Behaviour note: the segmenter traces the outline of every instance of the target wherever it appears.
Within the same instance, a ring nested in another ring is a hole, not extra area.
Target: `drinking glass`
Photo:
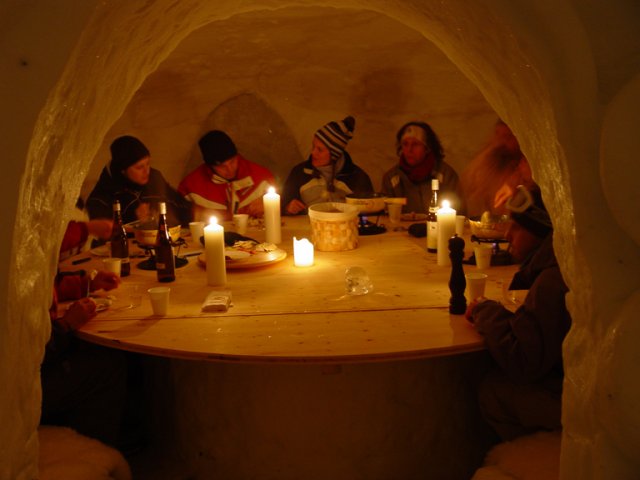
[[[345,285],[347,293],[354,296],[367,294],[373,290],[373,286],[369,276],[363,268],[355,266],[347,268],[345,275]]]

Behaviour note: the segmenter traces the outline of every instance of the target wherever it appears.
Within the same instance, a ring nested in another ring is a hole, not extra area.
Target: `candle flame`
[[[216,225],[218,224],[218,220],[216,216],[211,216],[210,219],[209,224],[212,225]]]
[[[448,209],[449,207],[450,209],[450,202],[447,200],[443,200],[442,203],[442,208]]]
[[[275,187],[271,186],[269,186],[267,192],[270,194],[274,194],[275,192]]]

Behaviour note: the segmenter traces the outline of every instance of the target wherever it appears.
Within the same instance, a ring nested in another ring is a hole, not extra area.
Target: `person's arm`
[[[569,320],[564,301],[565,294],[564,283],[557,284],[556,268],[542,272],[530,290],[523,304],[514,314],[497,302],[489,300],[476,305],[471,315],[475,328],[484,337],[486,345],[492,356],[512,380],[519,382],[535,381],[549,372],[561,360],[561,345],[568,328]]]
[[[111,236],[113,225],[113,220],[109,219],[97,219],[93,220],[89,220],[86,224],[87,229],[89,234],[97,238],[104,240],[108,240]]]
[[[286,180],[283,188],[281,209],[283,214],[288,215],[296,215],[306,210],[307,207],[301,199],[299,190],[300,188],[300,183],[298,179],[301,174],[301,170],[300,166],[296,166],[290,172]]]
[[[60,253],[69,251],[83,245],[87,240],[89,233],[88,225],[84,222],[70,221],[67,225],[60,248]]]
[[[181,225],[185,227],[193,220],[192,207],[192,203],[184,197],[177,191],[167,184],[167,196],[171,205],[173,205],[176,210],[176,215],[179,220]]]
[[[113,209],[112,204],[115,198],[111,198],[107,199],[100,195],[94,191],[90,195],[86,203],[86,208],[90,219],[96,219],[100,218],[105,219],[112,219],[113,213]]]
[[[79,328],[95,315],[96,305],[92,299],[88,298],[83,298],[78,301],[73,303],[61,318],[57,316],[57,295],[54,287],[54,294],[53,301],[50,308],[51,328],[51,334],[45,348],[45,356],[42,364],[53,363],[63,359],[73,340],[71,333]]]
[[[69,272],[62,272],[57,275],[55,285],[57,297],[60,301],[74,300],[86,297],[88,293],[98,290],[103,289],[107,291],[117,288],[120,284],[121,280],[119,276],[112,272],[102,271],[95,272],[95,276],[91,280],[84,270]]]
[[[192,203],[187,199],[177,190],[172,187],[165,179],[160,171],[154,169],[154,183],[156,186],[148,189],[148,195],[157,195],[165,201],[170,215],[178,221],[182,226],[187,227],[189,223],[193,220],[192,207]]]

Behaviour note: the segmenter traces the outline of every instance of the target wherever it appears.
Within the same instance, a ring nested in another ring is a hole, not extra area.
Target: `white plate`
[[[268,252],[258,252],[251,254],[247,257],[237,260],[232,260],[230,259],[226,261],[226,268],[230,270],[239,269],[248,269],[255,268],[277,263],[283,260],[287,257],[287,253],[283,250],[278,249]],[[206,263],[205,254],[203,253],[197,257],[200,265],[206,268]]]
[[[229,249],[225,249],[224,253],[226,258],[227,257],[231,260],[238,260],[250,257],[250,252],[238,250]]]

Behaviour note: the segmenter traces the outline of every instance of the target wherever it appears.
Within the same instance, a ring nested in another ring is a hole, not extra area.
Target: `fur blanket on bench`
[[[69,428],[49,426],[41,426],[38,430],[40,447],[39,454],[39,464],[40,480],[131,480],[131,473],[128,463],[119,451],[105,445],[99,441],[82,435]]]
[[[497,445],[486,456],[483,467],[477,470],[471,480],[557,480],[559,476],[560,448],[561,444],[561,431],[553,432],[540,432]]]

